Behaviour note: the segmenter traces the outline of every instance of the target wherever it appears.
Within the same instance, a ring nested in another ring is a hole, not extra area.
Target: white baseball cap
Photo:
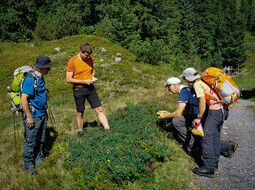
[[[176,84],[180,85],[181,84],[181,80],[175,77],[173,77],[169,78],[166,82],[166,86],[164,87],[168,87],[174,84]]]
[[[198,72],[193,68],[188,68],[184,70],[182,75],[178,76],[181,78],[181,77],[185,77],[186,80],[191,81],[195,81],[195,80],[200,78],[202,76],[198,75]]]

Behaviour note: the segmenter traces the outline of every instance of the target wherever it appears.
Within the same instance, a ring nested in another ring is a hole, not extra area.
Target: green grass
[[[66,83],[65,78],[67,63],[70,58],[78,53],[80,45],[85,42],[89,42],[93,47],[93,52],[92,56],[95,62],[96,75],[98,82],[95,86],[103,105],[104,111],[108,116],[120,109],[124,108],[128,105],[147,104],[155,104],[164,109],[176,109],[177,101],[178,96],[170,94],[165,87],[165,82],[169,77],[178,76],[181,74],[172,68],[173,63],[169,64],[150,65],[139,62],[136,62],[136,56],[123,48],[112,43],[106,39],[94,36],[78,35],[48,42],[36,41],[29,43],[0,43],[0,55],[1,59],[0,70],[0,94],[1,98],[0,102],[1,106],[0,111],[1,116],[0,123],[0,189],[71,189],[77,185],[77,178],[81,177],[78,169],[69,170],[65,165],[65,160],[69,157],[68,142],[70,138],[76,139],[76,114],[74,101],[72,93],[72,86]],[[32,67],[38,55],[47,55],[52,59],[53,67],[49,74],[45,76],[46,86],[50,92],[49,105],[54,115],[55,125],[48,121],[48,127],[49,133],[47,145],[47,156],[42,165],[38,167],[40,175],[34,177],[26,174],[23,168],[23,163],[21,158],[23,145],[23,127],[20,114],[18,118],[19,134],[16,138],[16,146],[14,137],[13,120],[10,110],[9,102],[6,97],[6,87],[12,82],[12,74],[15,68],[24,65],[31,65]],[[192,171],[196,164],[182,149],[179,144],[166,133],[161,138],[168,146],[174,149],[170,159],[166,159],[164,163],[158,162],[153,163],[154,172],[140,179],[122,184],[108,185],[113,189],[198,189],[201,187],[195,182],[196,178]],[[254,78],[249,78],[235,77],[235,81],[244,89],[251,90],[254,86]],[[85,121],[88,123],[99,122],[94,112],[86,102]],[[121,53],[123,60],[119,63],[114,63],[114,57],[117,53]],[[60,54],[54,50],[55,47],[60,47]],[[98,125],[94,131],[103,130]],[[105,53],[101,52],[101,47],[106,49]],[[34,47],[30,47],[30,43],[34,43]]]

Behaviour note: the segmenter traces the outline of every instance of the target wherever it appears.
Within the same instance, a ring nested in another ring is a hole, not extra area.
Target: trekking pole
[[[55,124],[54,116],[53,116],[51,108],[48,106],[48,111],[49,115],[48,113],[50,121],[53,127]]]
[[[16,111],[15,121],[16,125],[17,139],[20,140],[19,129],[18,121],[17,117],[18,115],[18,111]]]
[[[17,142],[16,137],[16,121],[15,114],[13,114],[14,128],[14,137],[15,147],[16,149],[17,143],[16,140]]]

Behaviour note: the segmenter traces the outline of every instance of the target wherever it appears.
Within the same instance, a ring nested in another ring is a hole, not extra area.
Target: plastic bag
[[[195,135],[202,136],[203,138],[204,134],[201,122],[199,123],[192,129],[192,133]]]

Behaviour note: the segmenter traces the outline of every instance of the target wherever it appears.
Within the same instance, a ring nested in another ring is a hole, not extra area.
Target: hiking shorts
[[[102,106],[101,102],[96,91],[96,90],[93,85],[88,85],[90,86],[78,87],[74,87],[73,90],[73,95],[75,100],[76,106],[76,108],[77,112],[81,112],[83,113],[85,109],[85,99],[87,99],[92,109],[94,109],[98,107]]]

